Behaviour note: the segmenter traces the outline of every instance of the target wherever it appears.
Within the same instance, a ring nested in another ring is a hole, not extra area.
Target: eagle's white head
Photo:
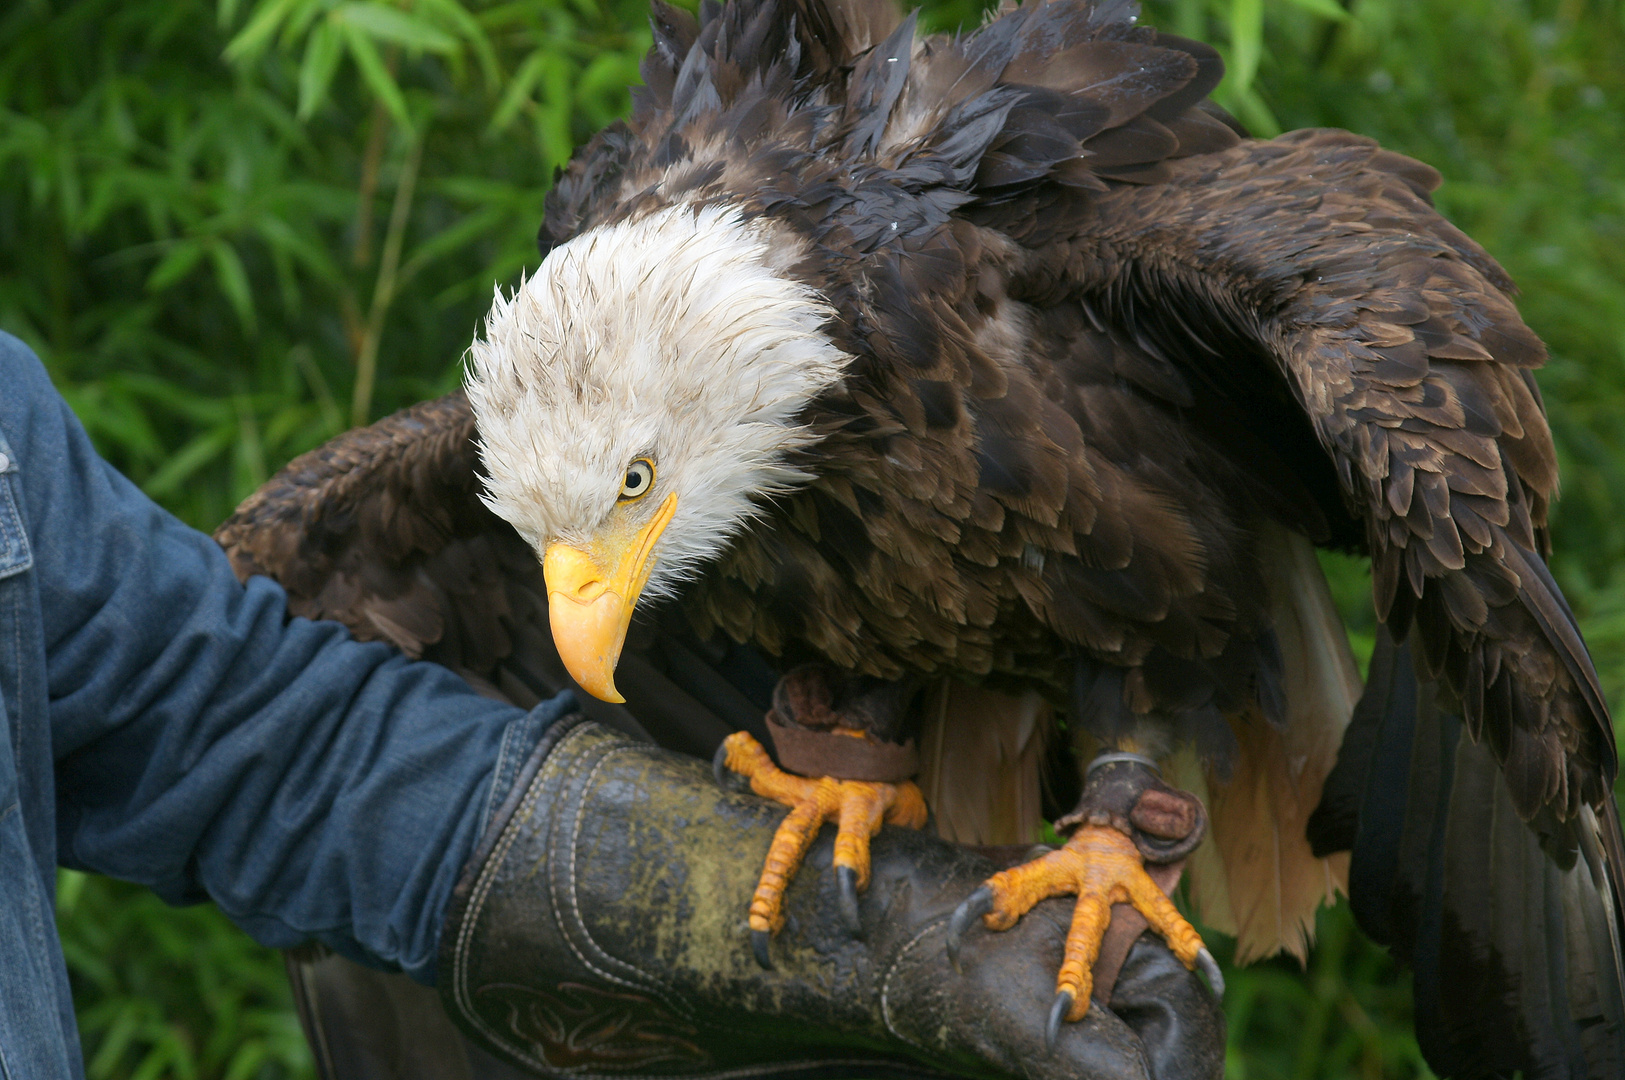
[[[810,400],[840,379],[846,359],[822,330],[833,311],[814,291],[785,272],[800,248],[726,207],[675,206],[626,223],[592,230],[554,249],[510,297],[498,290],[483,336],[471,346],[467,384],[489,480],[485,500],[542,556],[555,643],[576,681],[596,696],[619,702],[612,677],[634,605],[641,594],[668,594],[721,551],[769,497],[809,478],[788,463],[789,453],[812,437],[797,421]]]

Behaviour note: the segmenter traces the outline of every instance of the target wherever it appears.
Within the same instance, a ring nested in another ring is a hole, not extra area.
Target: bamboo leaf
[[[1226,77],[1234,92],[1241,93],[1251,87],[1263,49],[1263,0],[1231,0],[1229,16],[1229,28],[1231,48],[1230,67]]]
[[[59,868],[57,872],[56,893],[56,908],[59,916],[71,916],[83,892],[87,877],[86,873],[65,868]]]
[[[528,100],[532,90],[540,76],[548,55],[539,50],[530,54],[510,78],[499,103],[494,111],[486,130],[487,135],[495,135],[508,127]]]
[[[307,120],[324,101],[343,52],[343,40],[332,19],[328,18],[316,27],[308,38],[299,75],[299,96],[296,116],[299,121]]]
[[[259,57],[268,46],[285,21],[301,6],[312,4],[315,0],[270,0],[257,10],[246,26],[226,45],[222,55],[230,63],[245,64]]]
[[[298,261],[305,270],[329,285],[339,285],[341,277],[329,251],[324,248],[318,238],[301,234],[280,214],[269,212],[255,216],[255,231],[275,250],[285,253]]]
[[[234,309],[246,333],[253,334],[256,323],[256,313],[247,271],[234,247],[228,242],[222,240],[209,244],[208,252],[215,268],[217,284]]]
[[[346,4],[335,13],[336,18],[378,40],[399,45],[405,48],[445,54],[453,53],[457,48],[457,41],[451,36],[402,10],[379,3],[364,2]]]
[[[107,381],[108,390],[126,397],[133,402],[137,398],[162,405],[166,409],[184,415],[198,425],[209,426],[222,422],[230,415],[229,406],[219,397],[189,389],[175,381],[135,372],[118,374]]]
[[[269,474],[266,465],[265,448],[261,430],[252,402],[244,395],[238,395],[235,405],[238,415],[239,436],[233,447],[234,469],[236,475],[235,494],[245,497],[266,480]]]
[[[463,250],[482,236],[499,230],[511,218],[507,206],[492,206],[468,215],[415,247],[401,271],[403,281],[437,259],[447,257]]]
[[[488,86],[495,87],[500,81],[500,66],[494,46],[481,23],[461,0],[418,0],[419,6],[427,12],[432,12],[443,25],[454,28],[461,38],[474,52]]]
[[[389,72],[371,37],[361,28],[347,20],[342,23],[346,43],[350,53],[370,90],[389,112],[393,119],[405,129],[411,131],[413,127],[403,94],[393,75]]]
[[[329,12],[335,0],[310,0],[293,9],[280,31],[279,44],[284,55],[291,55],[300,39],[309,31],[312,24]]]
[[[199,435],[177,450],[141,487],[152,498],[161,498],[171,493],[202,468],[225,453],[237,435],[237,426],[234,422],[225,424]]]
[[[135,1035],[140,1023],[140,1008],[137,1002],[131,1001],[123,1004],[104,1037],[96,1055],[86,1065],[87,1076],[94,1080],[102,1080],[111,1076],[119,1060]]]
[[[1272,138],[1281,133],[1282,129],[1279,121],[1267,104],[1254,88],[1250,86],[1239,91],[1236,96],[1235,106],[1238,116],[1251,131],[1263,138]]]
[[[550,166],[561,166],[567,161],[573,149],[570,120],[574,98],[571,83],[575,68],[565,57],[555,54],[544,54],[541,74],[545,89],[542,101],[535,114],[535,126],[539,143]]]
[[[1284,0],[1284,1],[1325,19],[1340,22],[1349,22],[1352,17],[1347,9],[1335,0]]]
[[[143,1059],[135,1071],[130,1074],[130,1080],[154,1080],[167,1075],[179,1080],[193,1080],[196,1075],[196,1065],[170,1032],[162,1032],[156,1036],[156,1045]]]
[[[592,60],[576,82],[577,111],[588,115],[596,125],[608,123],[626,111],[630,100],[629,87],[639,84],[640,80],[636,58],[621,54],[605,53]]]
[[[222,1080],[252,1080],[259,1075],[262,1067],[270,1057],[270,1049],[263,1042],[255,1041],[240,1048],[233,1054],[223,1075]]]
[[[205,252],[205,243],[197,239],[189,239],[175,243],[147,277],[146,288],[152,292],[162,291],[188,274],[202,258]]]

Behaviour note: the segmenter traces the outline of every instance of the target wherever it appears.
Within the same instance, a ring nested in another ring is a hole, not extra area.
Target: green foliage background
[[[35,347],[107,456],[180,517],[207,530],[285,460],[351,425],[448,388],[492,290],[534,262],[533,240],[549,178],[573,146],[623,110],[648,34],[638,0],[16,0],[0,11],[0,325]],[[1542,379],[1562,457],[1566,491],[1557,513],[1555,570],[1578,610],[1613,701],[1625,686],[1625,27],[1618,0],[1148,0],[1150,22],[1222,46],[1231,71],[1219,97],[1260,134],[1324,123],[1361,131],[1438,166],[1448,179],[1438,204],[1506,264],[1525,289],[1523,312],[1554,350]],[[207,907],[176,911],[120,883],[64,873],[58,905],[92,1079],[310,1077],[277,958],[252,944]],[[1231,974],[1232,1078],[1424,1075],[1409,1028],[1406,982],[1338,909],[1322,917],[1322,942],[1305,973],[1280,961]],[[1328,560],[1358,647],[1370,644],[1365,570],[1356,560]],[[980,17],[981,0],[929,0],[926,19],[944,29]]]

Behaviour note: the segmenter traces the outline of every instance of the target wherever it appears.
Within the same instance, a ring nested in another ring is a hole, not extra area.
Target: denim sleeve
[[[239,585],[218,545],[161,510],[98,456],[33,355],[0,334],[0,415],[21,465],[23,514],[38,577],[56,780],[59,859],[65,864],[145,884],[175,904],[209,898],[260,942],[281,948],[314,938],[357,960],[431,981],[439,928],[447,901],[489,809],[549,722],[571,706],[567,695],[526,712],[476,695],[455,675],[433,664],[408,661],[384,645],[355,642],[336,624],[286,618],[282,589],[263,577]]]

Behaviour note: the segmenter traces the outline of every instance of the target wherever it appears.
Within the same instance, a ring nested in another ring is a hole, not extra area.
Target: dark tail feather
[[[1309,831],[1316,854],[1351,849],[1350,900],[1360,927],[1414,969],[1416,1029],[1422,1052],[1439,1077],[1460,1080],[1509,1077],[1518,1070],[1529,1080],[1612,1080],[1625,1075],[1625,971],[1620,901],[1625,894],[1625,848],[1613,799],[1596,814],[1588,807],[1570,822],[1520,820],[1492,754],[1466,737],[1462,723],[1436,700],[1437,684],[1418,680],[1408,649],[1396,648],[1384,632],[1379,638],[1367,688]]]

